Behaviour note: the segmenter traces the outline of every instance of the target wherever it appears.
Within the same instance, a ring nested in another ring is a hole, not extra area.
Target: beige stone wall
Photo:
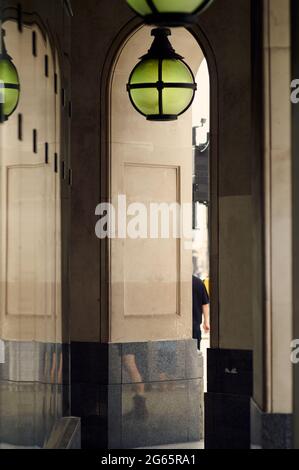
[[[169,123],[157,123],[149,122],[135,111],[130,102],[125,88],[131,72],[141,56],[148,50],[153,39],[150,35],[151,28],[144,27],[132,36],[123,49],[115,68],[112,85],[111,133],[111,200],[115,205],[118,194],[126,194],[128,203],[143,203],[147,207],[152,203],[192,203],[192,113],[191,109],[177,121]],[[192,268],[192,250],[185,249],[185,239],[178,240],[172,239],[164,240],[160,237],[156,240],[116,240],[111,243],[110,267],[111,271],[110,308],[111,317],[110,330],[110,341],[115,342],[161,340],[190,338],[192,334],[192,313],[191,290]],[[203,53],[192,35],[184,29],[175,29],[170,40],[175,48],[186,60],[196,74],[203,59]],[[185,223],[192,227],[191,213]]]
[[[7,122],[0,124],[0,307],[0,339],[15,341],[27,341],[60,342],[62,337],[61,324],[61,242],[60,177],[59,173],[54,173],[54,154],[60,155],[60,94],[54,95],[54,72],[58,73],[58,89],[60,89],[58,59],[53,52],[50,44],[37,25],[25,26],[23,32],[19,32],[17,22],[7,21],[2,25],[6,32],[6,46],[19,73],[21,88],[20,101],[17,109]],[[22,140],[18,139],[18,114],[22,115],[23,127]],[[37,54],[35,58],[32,53],[32,38],[33,30],[36,34]],[[35,154],[33,147],[33,129],[37,130],[37,150]],[[45,162],[45,142],[49,144],[49,164]],[[45,54],[48,55],[49,78],[45,76]]]
[[[251,287],[252,283],[252,236],[251,232],[252,210],[252,199],[250,195],[230,196],[220,197],[219,206],[219,296],[220,302],[219,313],[220,335],[220,348],[225,349],[252,350],[253,345],[252,330],[252,291]]]
[[[214,348],[253,349],[251,280],[253,276],[251,253],[253,242],[250,233],[253,222],[252,209],[252,139],[251,126],[252,122],[251,15],[251,0],[215,0],[212,5],[198,20],[198,25],[194,25],[194,34],[199,37],[206,51],[211,74],[211,185],[212,199],[211,222],[213,233],[211,247],[211,288],[214,298],[212,317],[212,344]],[[110,164],[108,145],[110,141],[107,125],[110,107],[109,94],[109,79],[114,59],[127,35],[140,24],[123,0],[103,1],[102,9],[98,9],[96,0],[72,0],[74,12],[72,40],[72,82],[74,109],[72,124],[72,163],[74,174],[72,197],[71,236],[70,242],[71,256],[71,337],[73,341],[107,342],[112,336],[115,340],[122,337],[119,324],[114,335],[110,318],[107,297],[109,285],[108,248],[94,236],[95,219],[90,218],[100,201],[109,199],[107,168]],[[113,144],[114,148],[126,147],[123,137],[127,131],[123,115],[130,116],[130,125],[135,127],[140,140],[130,139],[140,150],[139,155],[148,163],[157,165],[157,161],[151,162],[152,149],[148,142],[149,138],[137,123],[147,124],[130,107],[124,88],[130,71],[140,56],[146,52],[149,42],[136,44],[135,55],[131,57],[131,64],[123,72],[121,89],[122,96],[119,107],[118,128],[121,136]],[[175,141],[177,134],[169,125],[163,127],[165,142]],[[129,150],[127,155],[119,149],[121,161],[130,162],[131,157],[138,155]],[[156,160],[178,165],[177,161],[165,151],[165,157]],[[182,44],[177,45],[174,37],[174,45],[192,63]],[[157,320],[157,338],[165,335],[163,325],[161,334]],[[122,335],[128,338],[134,334],[134,328]],[[116,319],[124,315],[117,309]],[[87,47],[89,51],[89,61],[85,60]],[[168,174],[174,180],[173,171],[168,170]],[[95,14],[90,23],[90,10]],[[132,174],[131,167],[126,173]],[[150,124],[145,129],[151,129]]]
[[[291,77],[290,56],[290,12],[288,0],[265,0],[264,47],[265,75],[265,205],[266,219],[265,223],[266,235],[266,303],[267,387],[268,411],[278,413],[288,413],[292,411],[292,367],[290,359],[290,346],[292,338],[292,276],[291,271],[292,257],[291,153],[291,113],[290,90]]]

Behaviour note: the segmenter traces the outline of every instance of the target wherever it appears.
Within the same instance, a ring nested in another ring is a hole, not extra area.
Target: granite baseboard
[[[69,395],[69,346],[56,343],[6,341],[0,340],[0,442],[15,448],[42,448],[46,440],[52,431],[55,424],[62,416],[69,416],[70,412]]]
[[[208,392],[205,396],[205,449],[250,449],[250,400],[252,395],[253,379],[253,364],[251,351],[219,349],[210,349],[208,352]]]
[[[30,382],[49,384],[68,384],[70,372],[69,369],[69,345],[57,343],[45,343],[33,341],[32,342],[6,341],[0,340],[1,357],[0,366],[0,380],[3,381],[23,383]]]
[[[197,441],[203,438],[203,357],[198,353],[196,341],[189,340],[142,343],[134,343],[103,345],[94,345],[79,343],[72,345],[73,354],[72,359],[72,414],[82,418],[82,447],[86,449],[124,449],[176,443]],[[73,359],[80,358],[78,362]]]
[[[236,395],[208,393],[205,396],[205,449],[210,450],[220,450],[225,449],[232,450],[246,450],[250,449],[250,397]]]
[[[291,414],[270,414],[262,412],[257,404],[251,399],[251,449],[293,449],[293,419]]]

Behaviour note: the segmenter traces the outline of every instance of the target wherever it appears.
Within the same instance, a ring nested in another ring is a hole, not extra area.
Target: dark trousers
[[[193,324],[193,339],[197,339],[198,349],[200,352],[201,346],[202,335],[201,332],[201,325],[197,325]]]

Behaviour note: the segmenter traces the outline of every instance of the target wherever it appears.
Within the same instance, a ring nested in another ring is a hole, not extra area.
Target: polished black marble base
[[[258,405],[251,399],[251,449],[274,449],[278,450],[283,449],[293,449],[293,419],[291,414],[270,414],[262,412]]]
[[[253,385],[253,369],[252,352],[248,351],[213,349],[208,350],[208,392],[205,396],[205,449],[250,449],[250,400],[252,395]]]
[[[209,393],[205,395],[205,449],[250,449],[250,398],[245,396],[232,395],[228,394],[217,394]]]
[[[69,383],[69,345],[57,343],[30,342],[8,341],[1,341],[2,345],[2,360],[0,363],[0,381],[19,382],[32,382],[48,384],[56,384]]]
[[[57,419],[62,416],[62,387],[53,385],[37,383],[30,383],[0,382],[0,444],[3,443],[16,447],[42,448],[46,439],[50,434]]]
[[[203,360],[197,349],[196,340],[172,341],[100,345],[84,343],[72,343],[72,414],[82,418],[82,447],[88,449],[111,449],[132,448],[184,442],[197,441],[203,437]]]
[[[0,382],[0,445],[16,448],[42,448],[54,429],[55,424],[64,416],[68,416],[70,411],[69,398],[69,346],[60,344],[35,342],[1,341]]]

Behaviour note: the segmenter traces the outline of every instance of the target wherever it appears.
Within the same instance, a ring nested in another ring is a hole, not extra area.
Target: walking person
[[[197,339],[198,345],[198,349],[200,352],[202,335],[201,330],[202,325],[205,333],[210,333],[210,310],[209,306],[210,302],[209,296],[206,288],[203,282],[199,277],[193,276],[192,282],[193,304],[193,338]]]

